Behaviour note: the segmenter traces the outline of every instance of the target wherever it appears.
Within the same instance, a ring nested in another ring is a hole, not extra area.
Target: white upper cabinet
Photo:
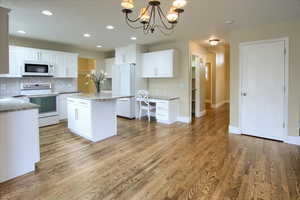
[[[120,64],[127,64],[136,63],[137,59],[137,54],[136,45],[128,45],[130,46],[116,48],[115,53],[115,64],[119,65]]]
[[[78,58],[78,54],[72,53],[63,52],[48,50],[37,49],[17,46],[9,46],[9,74],[4,75],[7,77],[21,77],[24,64],[24,62],[29,61],[41,62],[48,63],[54,66],[55,72],[55,77],[62,78],[77,78]]]
[[[112,69],[114,64],[115,66],[115,58],[107,58],[109,59],[105,59],[105,71],[107,74],[107,78],[112,78]]]
[[[142,54],[142,77],[145,78],[171,78],[175,76],[175,60],[176,54],[175,56],[176,51],[174,49],[170,49],[170,50],[159,51],[147,53]]]
[[[0,74],[5,74],[9,73],[9,57],[8,40],[8,20],[9,16],[8,15],[9,10],[4,8],[0,7]]]

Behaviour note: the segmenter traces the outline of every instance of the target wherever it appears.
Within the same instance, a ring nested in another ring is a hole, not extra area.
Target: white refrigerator
[[[112,76],[112,93],[116,95],[132,96],[135,96],[135,64],[124,64],[120,65],[114,65],[112,71],[113,75]],[[118,116],[127,118],[131,119],[135,118],[135,101],[134,97],[131,98],[117,99],[117,114]]]

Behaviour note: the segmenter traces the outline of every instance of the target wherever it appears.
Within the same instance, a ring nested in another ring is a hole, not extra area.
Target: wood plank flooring
[[[131,200],[209,200],[229,200],[233,199],[244,200],[300,200],[300,148],[297,146],[245,136],[233,135],[228,134],[228,106],[215,110],[210,110],[206,116],[200,119],[195,119],[192,124],[177,123],[173,125],[166,125],[135,120],[118,119],[118,127],[119,135],[98,143],[92,143],[69,132],[65,123],[40,129],[41,159],[37,171],[4,183],[0,184],[0,199],[51,200],[108,200],[112,199]]]

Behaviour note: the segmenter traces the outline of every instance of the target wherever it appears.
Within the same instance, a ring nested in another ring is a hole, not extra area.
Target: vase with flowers
[[[91,83],[92,82],[96,88],[96,92],[99,93],[101,92],[101,84],[103,84],[103,83],[106,79],[107,73],[102,70],[100,71],[92,70],[91,73],[90,73],[86,75],[88,79],[88,81],[86,83],[87,85]]]

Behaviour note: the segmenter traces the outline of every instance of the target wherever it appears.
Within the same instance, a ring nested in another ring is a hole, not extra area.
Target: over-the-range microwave
[[[22,76],[25,77],[39,76],[42,77],[53,77],[54,75],[54,65],[47,63],[43,62],[29,61],[25,61],[23,67],[22,72]]]

